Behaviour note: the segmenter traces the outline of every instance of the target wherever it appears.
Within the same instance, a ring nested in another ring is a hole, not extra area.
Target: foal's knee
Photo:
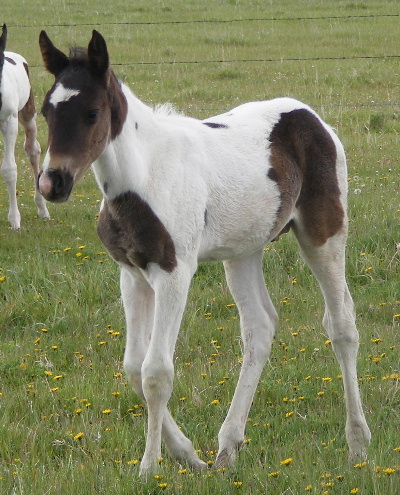
[[[147,402],[154,400],[158,402],[168,402],[172,392],[174,369],[172,361],[165,359],[159,360],[155,359],[144,360],[142,367],[142,384],[144,396]]]
[[[130,361],[125,359],[123,365],[126,376],[129,384],[135,393],[142,399],[144,399],[144,396],[142,384],[142,375],[140,366],[136,366]]]
[[[6,158],[3,162],[1,169],[1,172],[4,180],[7,185],[11,185],[16,183],[17,179],[17,166],[15,162],[15,160],[6,160]]]

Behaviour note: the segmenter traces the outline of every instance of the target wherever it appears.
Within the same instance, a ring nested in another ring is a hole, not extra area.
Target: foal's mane
[[[81,64],[83,65],[88,63],[89,62],[88,51],[86,48],[75,46],[71,46],[69,50],[69,59],[72,64]]]

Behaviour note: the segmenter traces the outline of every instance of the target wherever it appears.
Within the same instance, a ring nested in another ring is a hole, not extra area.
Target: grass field
[[[8,229],[6,185],[0,184],[0,495],[211,494],[327,494],[398,495],[400,488],[400,269],[400,176],[399,157],[400,109],[400,47],[398,28],[400,9],[397,0],[317,2],[310,0],[289,1],[241,0],[103,1],[2,1],[0,22],[9,25],[8,49],[22,53],[29,61],[38,109],[53,79],[42,70],[37,38],[43,27],[58,47],[67,50],[70,44],[87,45],[93,26],[106,37],[115,71],[147,104],[171,102],[179,109],[198,118],[219,113],[242,102],[286,95],[308,102],[337,130],[348,152],[350,233],[348,247],[348,280],[356,304],[360,337],[359,373],[366,414],[373,435],[368,462],[349,466],[344,431],[344,407],[340,371],[321,324],[323,313],[322,300],[316,284],[298,254],[294,238],[289,234],[265,249],[265,278],[281,321],[249,418],[246,443],[234,469],[194,474],[164,456],[158,475],[146,483],[138,477],[138,463],[144,449],[146,413],[138,398],[128,389],[122,369],[124,330],[117,266],[109,259],[96,235],[96,218],[101,198],[90,172],[75,189],[69,204],[48,206],[52,216],[50,221],[38,221],[33,202],[32,175],[22,149],[22,134],[16,151],[19,168],[18,195],[23,227],[19,233]],[[229,405],[240,367],[241,349],[237,313],[218,264],[201,265],[193,281],[176,353],[176,380],[170,406],[174,416],[211,466],[215,459],[218,430]],[[44,151],[47,139],[44,118],[38,115],[39,140]]]

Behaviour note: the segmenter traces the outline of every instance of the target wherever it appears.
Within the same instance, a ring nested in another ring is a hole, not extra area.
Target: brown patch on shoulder
[[[114,199],[105,202],[99,218],[98,229],[98,234],[111,256],[117,261],[129,265],[145,269],[150,262],[159,264],[162,269],[170,273],[177,265],[174,243],[168,231],[147,203],[135,193],[127,192]]]
[[[281,193],[281,205],[278,212],[277,226],[280,218],[285,219],[295,207],[300,211],[303,224],[314,245],[321,246],[331,237],[338,233],[343,226],[344,215],[336,173],[336,148],[332,138],[316,116],[304,108],[281,114],[281,119],[274,127],[270,135],[271,162],[272,168],[268,173],[270,179],[278,183]]]

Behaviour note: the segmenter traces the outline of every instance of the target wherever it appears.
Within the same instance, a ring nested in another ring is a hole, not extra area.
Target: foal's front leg
[[[145,402],[145,398],[142,386],[142,365],[148,350],[152,332],[154,319],[154,291],[142,274],[137,270],[121,268],[121,291],[125,312],[127,332],[127,337],[124,360],[124,368],[130,384],[137,395]],[[166,408],[162,428],[162,437],[170,454],[180,462],[186,463],[193,469],[197,470],[205,468],[206,464],[199,458],[191,442],[183,433],[176,423],[168,410]]]
[[[142,475],[146,475],[157,467],[157,461],[161,456],[161,439],[163,432],[166,441],[170,443],[174,442],[176,435],[176,427],[166,407],[172,392],[174,373],[173,356],[177,337],[186,301],[191,278],[194,270],[183,263],[179,263],[172,273],[167,273],[156,265],[150,265],[147,270],[146,278],[154,292],[154,320],[148,349],[141,368],[142,387],[148,410],[148,428],[145,451],[142,459],[140,471]]]

